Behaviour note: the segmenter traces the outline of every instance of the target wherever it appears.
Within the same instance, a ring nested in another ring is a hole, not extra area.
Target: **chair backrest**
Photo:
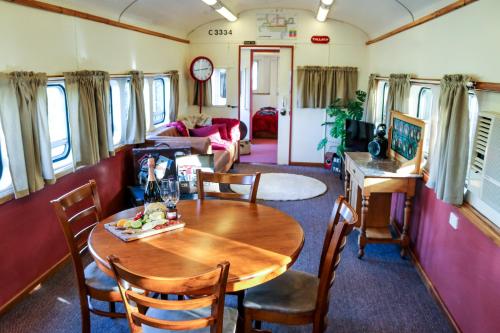
[[[198,198],[202,200],[206,197],[216,197],[224,199],[234,199],[247,200],[251,203],[255,203],[260,179],[260,173],[250,174],[239,174],[217,173],[204,172],[198,169],[197,172],[197,178]],[[225,192],[205,191],[204,182],[224,184],[231,184],[248,185],[250,186],[250,190],[248,194],[242,194],[231,192]]]
[[[226,262],[219,264],[216,269],[197,276],[185,278],[168,278],[145,276],[129,270],[120,263],[120,259],[112,255],[108,258],[114,273],[123,299],[130,328],[132,332],[142,332],[142,324],[165,330],[191,330],[210,327],[212,333],[222,333],[225,292],[230,264]],[[151,308],[161,310],[178,311],[194,310],[210,306],[211,310],[207,317],[201,317],[196,319],[179,321],[155,318],[147,315],[146,309]],[[188,295],[188,299],[180,300],[164,300],[150,297],[146,294],[135,292],[134,287],[155,293],[168,294]]]
[[[62,229],[71,254],[72,259],[79,286],[81,293],[85,288],[83,265],[81,259],[81,255],[87,248],[87,242],[90,232],[101,218],[101,206],[97,190],[97,186],[95,180],[90,180],[90,182],[73,190],[56,199],[50,200]],[[76,231],[74,226],[85,222],[93,218],[93,223]],[[85,208],[80,206],[88,203],[85,201],[90,201],[90,205]]]
[[[315,314],[315,325],[321,331],[326,330],[326,317],[328,312],[330,296],[330,291],[335,279],[335,271],[339,264],[341,255],[347,241],[347,237],[357,223],[358,217],[351,205],[347,202],[343,196],[339,196],[335,203],[329,225],[325,237],[318,276],[320,280],[318,290]]]

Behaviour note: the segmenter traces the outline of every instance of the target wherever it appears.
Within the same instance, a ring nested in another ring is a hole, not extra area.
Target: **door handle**
[[[280,113],[283,117],[284,116],[287,114],[287,110],[285,109],[281,109]]]

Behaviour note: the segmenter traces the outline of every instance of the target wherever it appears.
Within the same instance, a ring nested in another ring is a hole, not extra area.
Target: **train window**
[[[479,105],[477,95],[473,92],[469,92],[469,97],[468,101],[469,111],[470,127],[469,140],[471,146],[473,145],[474,141],[474,133],[479,113]]]
[[[212,87],[212,104],[216,106],[225,106],[227,103],[227,69],[215,69],[211,79]]]
[[[156,78],[153,82],[154,95],[153,114],[153,125],[157,125],[163,123],[166,118],[166,87],[165,82],[163,78]]]
[[[386,104],[388,93],[389,85],[387,81],[379,81],[379,83],[377,89],[377,105],[375,117],[375,124],[385,123],[386,121]]]
[[[66,97],[66,93],[63,81],[55,83],[49,83],[47,87],[48,109],[49,132],[50,134],[52,159],[55,164],[68,158],[71,150],[69,134],[70,134],[68,118],[68,113]]]
[[[120,145],[123,141],[123,126],[122,119],[124,119],[124,111],[128,110],[128,106],[130,101],[130,79],[110,79],[110,84],[111,116],[112,126],[113,142],[115,146]]]
[[[9,193],[12,185],[11,177],[10,175],[7,155],[6,150],[5,140],[3,132],[0,125],[0,197]]]
[[[426,87],[422,87],[420,90],[418,95],[417,110],[416,116],[419,118],[427,121],[431,119],[431,115],[433,102],[433,94],[431,89]]]

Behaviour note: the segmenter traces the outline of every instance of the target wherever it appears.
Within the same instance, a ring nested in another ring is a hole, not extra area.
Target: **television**
[[[359,151],[364,152],[368,152],[368,145],[374,138],[375,125],[371,123],[350,119],[347,119],[345,125],[346,132],[345,147],[345,151],[350,152],[348,151],[354,152]]]

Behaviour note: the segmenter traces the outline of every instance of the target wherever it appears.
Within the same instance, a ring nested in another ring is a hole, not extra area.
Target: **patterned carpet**
[[[333,287],[329,315],[329,326],[327,332],[453,332],[442,312],[420,279],[418,274],[411,262],[400,259],[398,247],[391,245],[368,245],[364,260],[357,259],[357,233],[353,232],[350,236],[337,273],[337,278]],[[67,264],[64,268],[51,277],[40,289],[25,299],[0,318],[0,333],[15,332],[80,332],[79,305],[71,266]],[[261,202],[285,211],[300,222],[305,232],[305,244],[301,254],[293,268],[313,273],[317,272],[323,237],[334,200],[342,191],[342,183],[329,172],[323,169],[315,168],[241,164],[234,170],[242,172],[285,172],[301,174],[317,178],[327,184],[329,191],[322,196],[308,200],[288,202]],[[92,332],[129,332],[125,319],[110,319],[92,316]],[[285,333],[311,332],[311,326],[288,327],[263,324],[263,328],[271,329],[276,333]],[[226,303],[234,306],[234,297],[229,296]]]

